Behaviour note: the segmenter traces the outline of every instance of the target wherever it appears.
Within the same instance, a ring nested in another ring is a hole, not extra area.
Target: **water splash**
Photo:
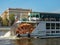
[[[9,31],[3,36],[6,37],[10,37],[11,36],[11,32]]]
[[[0,39],[20,39],[15,36],[12,36],[10,31],[8,31],[5,35],[1,36],[0,35]]]

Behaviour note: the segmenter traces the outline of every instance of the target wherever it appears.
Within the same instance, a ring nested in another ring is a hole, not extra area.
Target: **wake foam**
[[[12,36],[10,31],[8,31],[5,35],[1,36],[0,35],[0,39],[20,39],[15,36]]]
[[[0,36],[0,39],[20,39],[15,36],[12,36],[8,37]]]
[[[9,31],[3,36],[6,37],[10,37],[11,36],[11,32]]]

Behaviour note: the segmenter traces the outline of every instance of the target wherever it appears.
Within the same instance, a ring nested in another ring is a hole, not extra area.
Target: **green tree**
[[[3,26],[8,26],[8,22],[7,18],[3,20],[2,19]]]
[[[15,17],[14,14],[10,14],[9,17],[9,21],[11,26],[15,21]]]
[[[2,21],[2,17],[0,15],[0,23]]]
[[[0,15],[0,24],[2,27],[2,17]]]

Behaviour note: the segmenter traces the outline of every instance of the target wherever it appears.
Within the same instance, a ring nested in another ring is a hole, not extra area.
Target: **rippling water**
[[[60,45],[60,38],[53,38],[45,39],[33,38],[22,38],[18,39],[0,39],[0,45]],[[0,35],[4,35],[6,32],[7,31],[0,31]]]
[[[22,39],[13,40],[5,39],[1,39],[0,41],[0,45],[60,45],[60,38],[56,38],[46,39],[40,39],[34,38],[36,39],[29,38],[31,39],[27,38],[20,38]]]

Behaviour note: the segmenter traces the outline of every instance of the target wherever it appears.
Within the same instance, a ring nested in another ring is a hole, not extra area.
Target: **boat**
[[[17,35],[17,34],[23,37],[40,37],[40,38],[60,37],[60,13],[46,13],[46,12],[31,12],[32,15],[29,15],[29,18],[28,18],[29,20],[28,21],[21,21],[20,20],[15,23],[14,25],[16,25],[15,29],[10,32],[13,32],[12,35]],[[33,14],[32,13],[33,13]],[[35,14],[35,15],[34,15]],[[18,36],[19,37],[19,36]]]

